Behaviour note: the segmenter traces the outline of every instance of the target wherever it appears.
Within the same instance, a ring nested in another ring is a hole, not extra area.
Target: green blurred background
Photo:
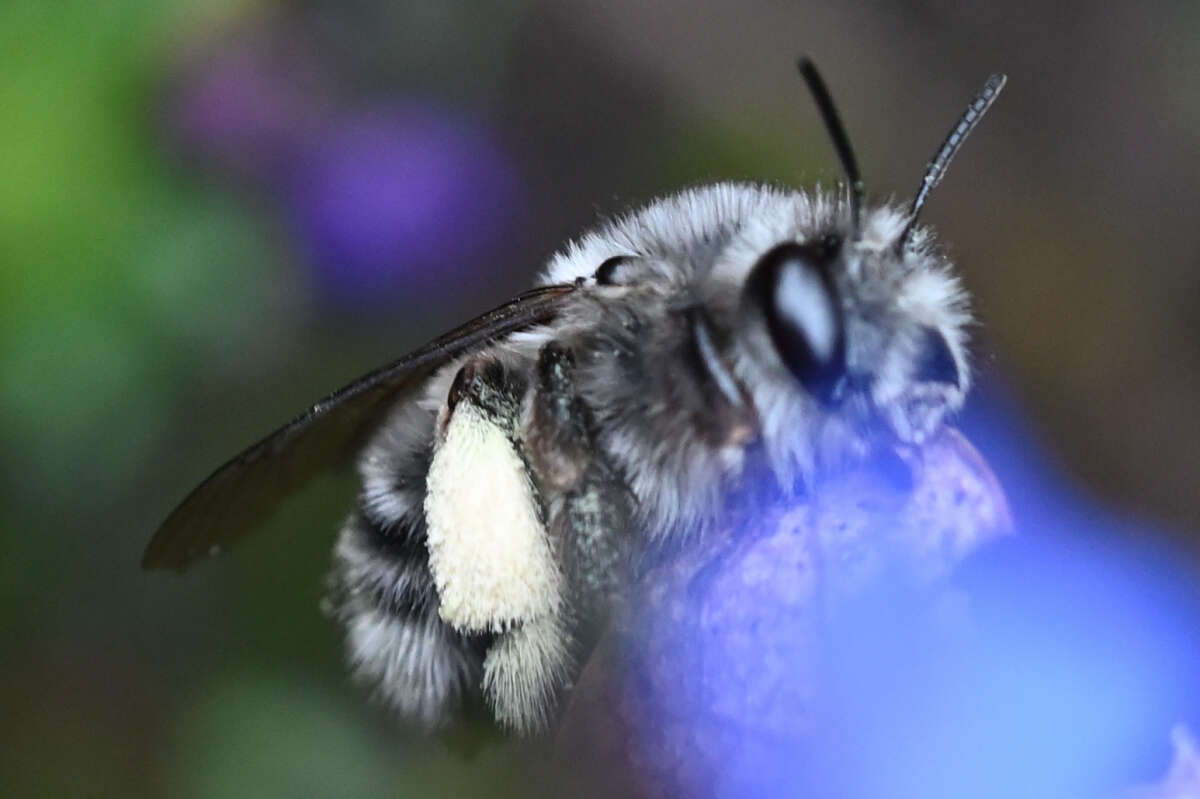
[[[332,533],[354,490],[347,478],[326,480],[290,506],[263,536],[182,578],[139,571],[140,550],[172,505],[216,464],[330,390],[527,286],[549,253],[597,219],[689,183],[743,177],[803,185],[837,180],[836,160],[792,66],[801,49],[816,57],[837,96],[873,196],[907,198],[948,127],[989,71],[1007,71],[1010,85],[925,212],[951,245],[981,315],[979,408],[1007,408],[1018,446],[996,454],[1002,478],[1019,485],[1026,452],[1092,500],[1097,514],[1136,521],[1121,528],[1196,550],[1200,518],[1200,91],[1200,7],[1193,3],[894,2],[815,4],[607,0],[492,4],[118,0],[103,3],[10,1],[0,4],[0,612],[0,796],[430,796],[524,791],[525,767],[512,751],[492,747],[466,765],[440,746],[409,739],[344,676],[338,631],[318,610]]]

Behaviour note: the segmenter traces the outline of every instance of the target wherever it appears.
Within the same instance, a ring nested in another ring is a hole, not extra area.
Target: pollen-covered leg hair
[[[439,596],[441,618],[462,632],[502,632],[511,626],[554,612],[561,602],[562,580],[544,525],[541,503],[521,450],[518,426],[527,383],[492,360],[481,360],[465,364],[456,379],[440,422],[424,500],[430,565]]]
[[[464,365],[455,380],[440,420],[425,498],[430,564],[438,591],[441,618],[460,631],[496,633],[483,665],[482,688],[499,725],[525,735],[546,728],[570,674],[571,641],[563,619],[566,597],[556,551],[544,523],[545,512],[531,472],[522,429],[529,382],[491,359],[478,359]]]
[[[331,580],[333,609],[346,628],[347,654],[356,676],[375,687],[379,695],[405,719],[429,730],[445,725],[477,691],[482,671],[482,643],[459,634],[438,617],[436,597],[424,547],[422,530],[388,531],[357,511],[343,525],[335,551]]]
[[[551,725],[561,695],[576,668],[571,656],[569,635],[559,614],[551,613],[527,621],[497,637],[488,651],[483,668],[483,692],[493,710],[496,721],[503,727],[523,735],[537,734]]]
[[[566,575],[566,588],[551,605],[497,637],[484,662],[483,689],[498,723],[516,732],[527,735],[542,731],[553,723],[565,687],[573,681],[622,582],[628,562],[630,493],[595,445],[592,435],[593,416],[574,390],[574,360],[569,350],[554,342],[543,346],[536,366],[533,389],[523,411],[525,453],[549,504],[549,539]]]

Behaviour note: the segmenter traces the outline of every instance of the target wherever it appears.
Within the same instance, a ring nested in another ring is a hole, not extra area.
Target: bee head
[[[940,434],[945,417],[960,407],[970,384],[965,332],[971,321],[965,293],[928,229],[917,224],[921,209],[963,141],[1001,89],[1004,77],[993,76],[973,101],[932,160],[911,206],[867,205],[856,162],[825,85],[808,60],[799,65],[829,131],[847,180],[843,192],[789,190],[760,184],[722,183],[686,190],[612,221],[569,245],[549,262],[545,281],[581,285],[558,332],[578,355],[580,397],[595,411],[604,442],[628,474],[639,497],[656,496],[657,526],[684,529],[716,505],[722,482],[762,456],[781,486],[803,486],[886,452],[911,452]]]
[[[826,217],[829,228],[803,240],[778,242],[757,257],[744,282],[742,304],[768,345],[760,348],[759,357],[775,358],[819,406],[834,413],[848,406],[859,418],[879,410],[901,440],[919,440],[937,425],[946,411],[959,407],[969,383],[964,327],[969,320],[964,294],[941,257],[930,247],[928,234],[915,226],[924,202],[967,135],[1003,87],[1004,76],[992,76],[949,135],[930,165],[907,214],[884,207],[863,214],[864,190],[853,151],[824,82],[811,61],[802,58],[799,67],[827,127],[847,178],[848,201]]]

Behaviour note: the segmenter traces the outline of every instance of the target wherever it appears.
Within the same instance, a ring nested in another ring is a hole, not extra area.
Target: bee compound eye
[[[762,313],[773,347],[784,364],[810,394],[826,405],[834,403],[837,384],[845,373],[845,346],[843,318],[840,301],[830,273],[830,264],[835,253],[823,245],[818,248],[792,243],[778,246],[762,257],[752,270],[745,289],[748,298]]]
[[[594,277],[598,285],[608,286],[621,284],[621,267],[633,260],[633,256],[623,255],[607,258],[595,271]]]

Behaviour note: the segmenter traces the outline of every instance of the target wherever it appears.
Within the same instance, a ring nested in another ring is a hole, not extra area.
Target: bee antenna
[[[863,203],[864,187],[850,142],[828,89],[814,63],[805,55],[798,60],[798,68],[817,106],[834,146],[849,184],[852,222],[856,238],[860,229],[861,208]]]
[[[920,187],[909,210],[908,221],[895,246],[897,254],[902,252],[907,245],[922,209],[930,193],[941,181],[950,163],[968,136],[985,114],[1006,84],[1007,76],[998,73],[990,76],[982,88],[976,95],[943,142],[933,160],[929,162]]]

